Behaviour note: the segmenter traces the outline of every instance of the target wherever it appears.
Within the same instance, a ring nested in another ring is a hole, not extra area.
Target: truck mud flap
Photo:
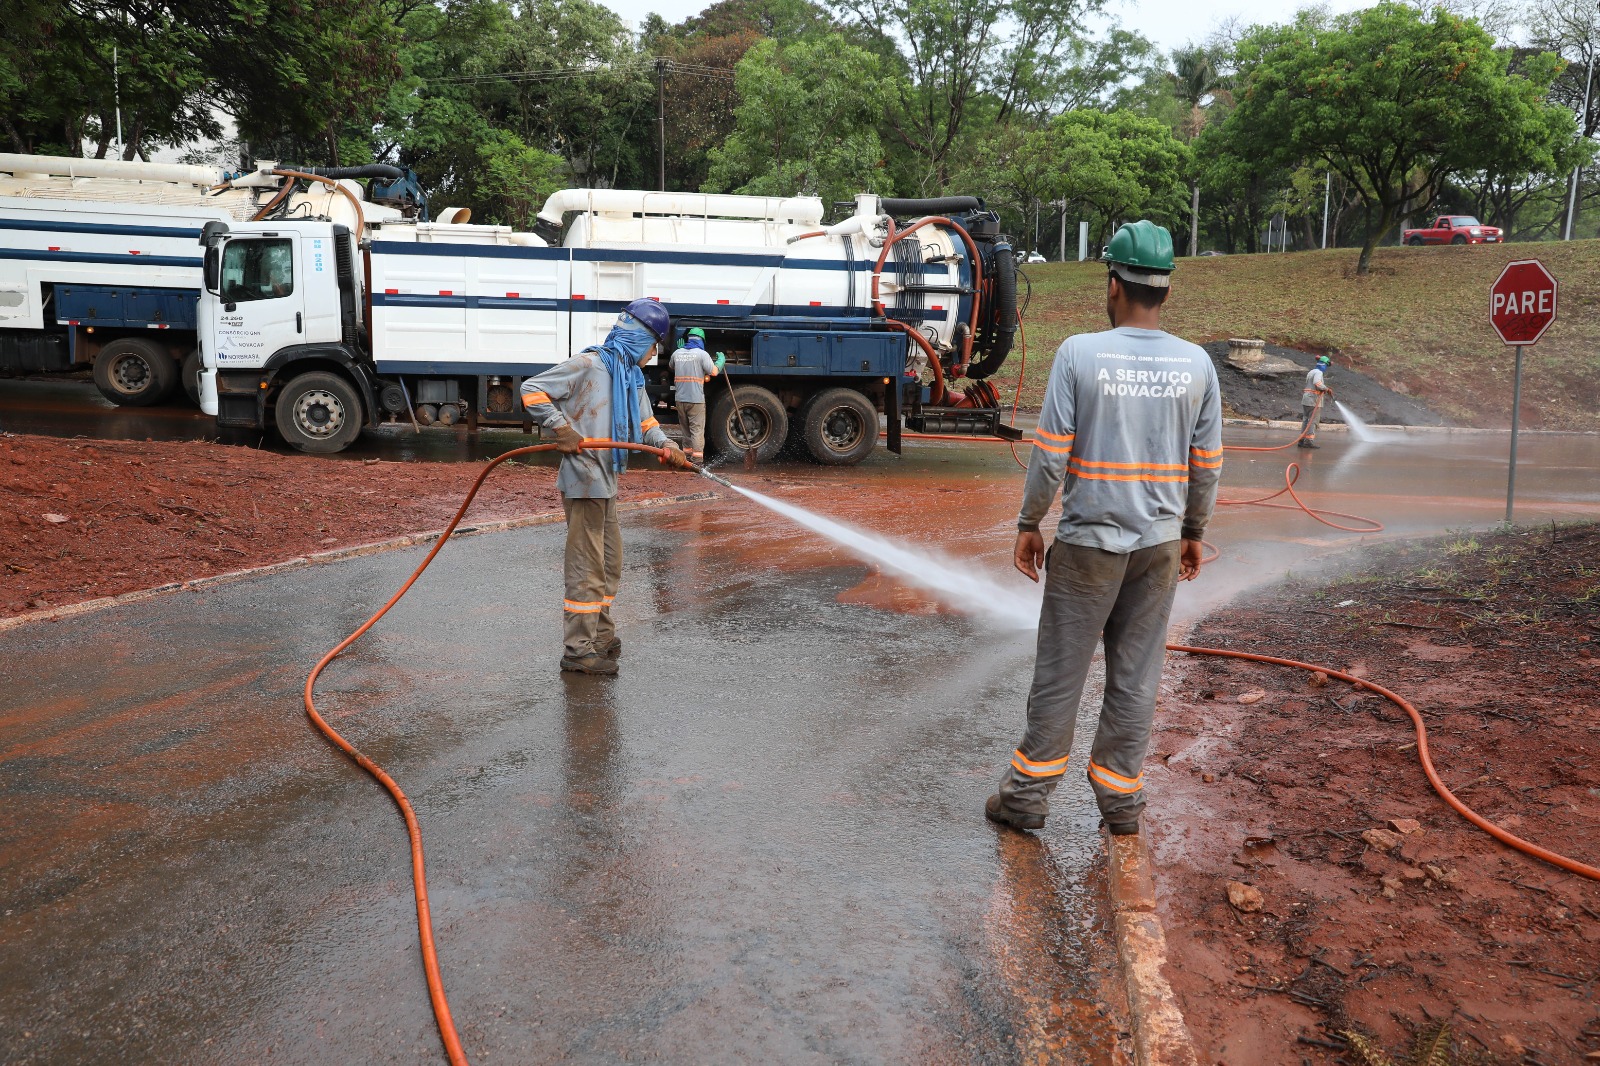
[[[241,428],[261,428],[264,424],[264,391],[261,387],[262,378],[259,372],[239,372],[219,371],[216,375],[218,408],[217,421],[219,426]]]

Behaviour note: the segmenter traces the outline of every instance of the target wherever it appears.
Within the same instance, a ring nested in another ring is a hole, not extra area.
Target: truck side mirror
[[[204,286],[207,292],[216,295],[220,295],[221,253],[220,245],[214,245],[205,249],[203,267]]]

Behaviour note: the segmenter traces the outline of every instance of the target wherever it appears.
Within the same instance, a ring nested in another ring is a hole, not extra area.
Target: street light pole
[[[1331,199],[1331,169],[1327,174],[1325,190],[1324,216],[1323,220],[1321,246],[1323,250],[1327,248],[1327,242],[1329,215]]]
[[[1595,43],[1593,39],[1593,20],[1591,20],[1589,47],[1589,56],[1582,110],[1578,120],[1580,138],[1584,136],[1588,118],[1590,97],[1592,87],[1595,55]],[[1575,222],[1576,201],[1581,170],[1581,163],[1575,165],[1570,179],[1566,221],[1563,240],[1568,241],[1572,239]],[[1600,10],[1599,2],[1596,10]]]

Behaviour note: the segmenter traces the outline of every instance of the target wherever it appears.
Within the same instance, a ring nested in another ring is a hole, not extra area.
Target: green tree
[[[1508,72],[1508,55],[1495,49],[1493,38],[1476,24],[1437,8],[1427,16],[1408,6],[1387,0],[1370,8],[1329,19],[1315,12],[1304,12],[1290,25],[1255,29],[1239,44],[1238,102],[1228,118],[1237,150],[1289,168],[1305,164],[1336,171],[1360,191],[1368,224],[1357,273],[1367,272],[1373,250],[1403,216],[1427,210],[1453,176],[1496,167],[1527,171],[1544,165],[1574,133],[1572,114],[1550,105],[1545,97],[1561,65],[1555,57],[1528,62],[1520,75]]]
[[[769,195],[817,194],[827,203],[849,199],[862,191],[888,192],[890,187],[883,166],[883,146],[876,127],[893,88],[878,57],[835,33],[783,45],[770,39],[757,42],[737,65],[736,86],[739,97],[735,130],[721,147],[710,150],[711,168],[704,190]]]
[[[1006,170],[1006,182],[1019,193],[1042,201],[1059,200],[1078,209],[1079,216],[1091,221],[1097,243],[1105,242],[1115,224],[1145,217],[1170,226],[1180,217],[1188,197],[1184,178],[1193,163],[1189,148],[1174,137],[1171,128],[1161,121],[1121,111],[1076,110],[1056,117],[1044,128],[1027,134]]]

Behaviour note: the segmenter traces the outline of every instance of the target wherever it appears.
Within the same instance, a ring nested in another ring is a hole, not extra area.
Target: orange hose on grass
[[[1341,671],[1296,660],[1240,651],[1169,644],[1167,650],[1195,655],[1215,656],[1296,668],[1312,672],[1319,672],[1380,695],[1405,711],[1414,724],[1419,761],[1430,784],[1446,804],[1475,826],[1514,849],[1583,877],[1600,881],[1600,868],[1563,856],[1518,837],[1478,814],[1459,800],[1443,782],[1432,763],[1425,724],[1418,710],[1407,700],[1383,686]]]
[[[401,599],[433,561],[461,521],[490,472],[501,463],[516,456],[553,450],[558,445],[548,443],[514,449],[492,460],[481,471],[461,505],[428,554],[390,599],[358,628],[319,660],[307,678],[303,693],[306,713],[315,727],[385,788],[400,809],[409,836],[420,943],[430,1000],[447,1057],[452,1066],[466,1066],[467,1059],[456,1032],[442,982],[432,929],[420,827],[413,809],[401,788],[384,770],[343,738],[317,711],[313,696],[314,685],[325,668],[339,655],[375,625]],[[583,448],[594,450],[620,449],[649,452],[665,459],[668,450],[644,445],[602,440],[584,442]]]

